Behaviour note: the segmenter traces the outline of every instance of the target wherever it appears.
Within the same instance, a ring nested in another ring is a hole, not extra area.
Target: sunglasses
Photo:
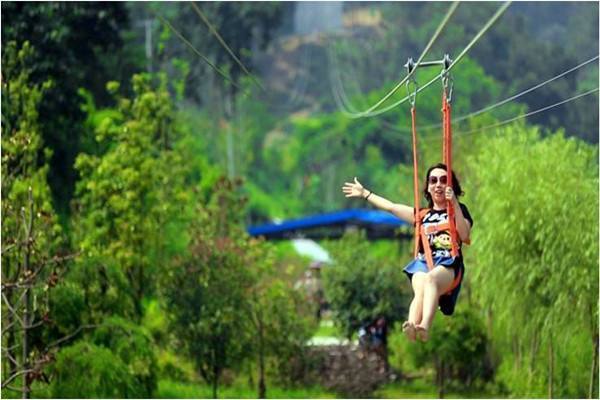
[[[434,185],[438,183],[438,178],[440,183],[440,184],[444,185],[447,184],[447,175],[443,175],[445,176],[436,177],[438,176],[430,176],[429,179],[429,183],[430,185]]]

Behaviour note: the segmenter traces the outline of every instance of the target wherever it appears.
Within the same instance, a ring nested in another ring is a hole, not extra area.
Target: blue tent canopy
[[[346,228],[354,226],[365,229],[367,233],[367,237],[371,239],[409,237],[408,230],[412,226],[387,212],[367,209],[347,209],[334,212],[307,216],[302,218],[249,227],[247,232],[252,236],[263,236],[268,239],[288,239],[296,237],[304,237],[316,239],[327,238],[337,238],[342,236]],[[403,227],[407,229],[398,230]]]

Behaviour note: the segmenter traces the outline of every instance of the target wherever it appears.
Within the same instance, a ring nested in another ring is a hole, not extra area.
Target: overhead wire
[[[481,37],[506,10],[512,1],[507,1],[501,6],[480,31],[471,41],[459,55],[451,64],[446,71],[441,73],[448,73],[459,62]],[[408,95],[402,99],[390,105],[376,111],[367,113],[366,112],[360,115],[352,115],[351,118],[371,117],[382,114],[396,107],[410,99],[412,95]],[[415,91],[415,95],[421,92],[440,79],[441,75],[440,74],[422,86],[421,86]],[[419,65],[415,63],[415,67],[412,72],[416,71]],[[406,77],[410,77],[409,73]]]
[[[439,35],[458,6],[459,2],[453,2],[446,14],[418,59],[415,64],[417,66],[391,90],[372,106],[364,112],[352,113],[346,111],[343,113],[353,118],[358,118],[372,116],[374,110],[376,109],[387,100],[402,86],[410,79],[423,59],[427,54],[437,39]]]
[[[347,94],[344,82],[342,82],[342,71],[346,72],[346,76],[350,76],[349,82],[352,86],[355,93],[360,93],[364,92],[357,78],[358,74],[355,67],[356,61],[365,61],[368,63],[373,61],[372,53],[374,53],[373,45],[371,40],[366,39],[362,45],[360,45],[361,40],[360,35],[354,35],[354,29],[358,22],[357,14],[358,14],[357,8],[350,9],[350,39],[354,38],[359,46],[357,47],[361,53],[362,57],[355,58],[350,62],[345,64],[343,70],[340,66],[339,60],[342,58],[341,52],[341,48],[352,49],[345,41],[340,40],[338,46],[334,35],[333,40],[328,40],[326,49],[329,61],[335,70],[337,79],[338,93],[342,96],[347,110],[351,112],[357,113],[360,108],[367,108],[368,106],[366,99],[360,97],[360,107],[355,107]]]
[[[553,104],[518,116],[507,119],[503,121],[482,127],[476,128],[465,132],[459,131],[453,134],[454,137],[460,137],[487,130],[508,124],[517,120],[525,118],[548,110],[561,105],[578,99],[589,95],[599,90],[599,86],[595,88],[590,90]],[[426,142],[432,140],[440,140],[436,137],[429,137],[421,140]]]
[[[460,122],[489,111],[505,104],[533,91],[567,75],[575,71],[600,58],[600,56],[596,55],[590,59],[555,76],[533,86],[507,98],[491,105],[485,107],[481,109],[462,116],[461,117],[453,118],[453,123]],[[419,127],[419,131],[426,131],[439,128],[443,125],[440,123]],[[410,132],[410,128],[402,129],[395,128],[399,131],[406,132]]]
[[[182,41],[194,52],[214,70],[221,75],[224,79],[230,83],[239,90],[243,90],[243,88],[233,81],[233,79],[220,69],[203,54],[194,47],[178,30],[173,27],[171,23],[160,15],[159,14],[155,14],[164,25],[166,26]]]
[[[561,105],[578,99],[591,94],[598,91],[600,87],[596,87],[596,88],[580,94],[571,97],[567,99],[531,112],[518,116],[487,126],[479,128],[474,129],[466,132],[458,132],[453,136],[462,136],[501,126],[517,120],[524,118],[546,111],[550,109]]]
[[[223,39],[214,26],[210,22],[198,6],[192,0],[190,3],[198,15],[208,27],[211,33],[216,37],[219,42],[231,56],[241,68],[252,80],[258,87],[265,91],[265,89],[255,76],[248,70]]]

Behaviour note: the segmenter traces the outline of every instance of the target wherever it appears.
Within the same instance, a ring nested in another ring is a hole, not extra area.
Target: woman
[[[455,220],[459,250],[457,257],[452,257],[450,235],[449,231],[440,231],[427,235],[433,258],[434,269],[429,270],[426,263],[423,245],[420,240],[418,256],[404,268],[413,288],[414,297],[410,305],[408,319],[401,327],[410,341],[414,341],[416,337],[425,342],[438,304],[445,315],[452,315],[460,287],[460,283],[449,292],[453,285],[455,277],[460,276],[461,283],[464,272],[464,268],[460,244],[469,240],[473,221],[466,206],[458,201],[457,197],[463,194],[457,177],[453,172],[452,187],[447,186],[447,168],[445,164],[439,163],[429,168],[426,175],[424,194],[429,204],[427,213],[422,217],[421,222],[424,227],[446,223],[448,218],[446,210],[447,202],[452,202],[455,210]],[[364,188],[355,176],[353,184],[347,181],[342,189],[346,197],[362,197],[378,208],[390,212],[406,222],[415,225],[415,215],[414,208],[407,205],[394,203]]]

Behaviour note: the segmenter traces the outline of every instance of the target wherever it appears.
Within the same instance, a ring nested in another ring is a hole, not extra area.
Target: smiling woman
[[[448,179],[446,164],[438,163],[427,170],[424,194],[428,202],[428,208],[420,209],[417,214],[415,208],[402,204],[394,203],[364,188],[355,176],[354,182],[346,182],[342,189],[346,197],[362,197],[376,207],[389,212],[414,225],[418,232],[417,250],[415,259],[404,268],[413,288],[414,297],[410,305],[408,319],[403,325],[403,330],[410,341],[414,341],[416,337],[423,341],[427,340],[437,305],[445,315],[452,315],[461,286],[464,269],[461,248],[463,242],[468,242],[473,221],[466,206],[458,201],[458,196],[463,194],[457,175],[452,172],[452,186],[447,185]],[[449,213],[450,206],[454,209],[454,221],[457,235],[456,243],[453,243]]]

